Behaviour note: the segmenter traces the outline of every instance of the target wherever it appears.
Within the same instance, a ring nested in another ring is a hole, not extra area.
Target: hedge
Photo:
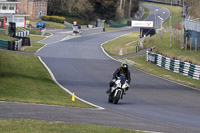
[[[43,16],[41,17],[43,21],[50,21],[60,23],[64,23],[65,19],[64,17],[56,16]]]

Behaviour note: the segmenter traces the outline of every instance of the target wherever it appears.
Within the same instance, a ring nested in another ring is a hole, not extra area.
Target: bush
[[[39,35],[41,35],[41,31],[34,29],[30,29],[32,30],[28,29],[30,32],[30,34]]]
[[[67,22],[72,23],[72,25],[74,21],[78,21],[76,22],[80,25],[86,25],[90,22],[88,20],[81,18],[75,17],[71,17],[67,16],[66,18]]]
[[[41,17],[43,21],[50,21],[60,23],[64,23],[65,19],[64,17],[56,16],[43,16]]]
[[[43,16],[40,18],[44,21],[50,21],[50,16]]]
[[[116,25],[127,24],[127,20],[128,21],[132,19],[129,17],[127,18],[118,19],[112,20],[108,20],[107,23],[111,25]]]

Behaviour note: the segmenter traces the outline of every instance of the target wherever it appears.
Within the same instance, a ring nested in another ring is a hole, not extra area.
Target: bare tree
[[[129,16],[131,16],[131,12],[132,4],[132,0],[129,0]]]

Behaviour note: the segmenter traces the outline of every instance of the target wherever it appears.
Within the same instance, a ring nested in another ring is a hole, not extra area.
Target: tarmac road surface
[[[0,118],[26,118],[39,119],[51,121],[60,121],[80,123],[88,123],[104,125],[116,126],[133,129],[157,131],[157,132],[182,133],[200,132],[200,91],[162,79],[143,72],[133,67],[130,67],[132,81],[131,83],[131,87],[123,99],[116,105],[108,103],[108,97],[105,92],[108,88],[108,84],[112,77],[112,75],[116,68],[120,66],[120,63],[111,59],[102,51],[101,46],[102,43],[131,32],[138,31],[137,28],[126,29],[126,30],[96,34],[81,37],[63,41],[58,43],[52,43],[45,40],[47,44],[44,48],[39,51],[36,55],[41,57],[41,58],[50,69],[58,82],[72,92],[74,92],[78,97],[107,109],[103,110],[98,110],[76,109],[67,107],[47,106],[30,104],[8,103],[1,102],[0,106],[3,107],[0,114],[4,113],[5,115],[0,115]],[[145,5],[150,9],[151,15],[146,19],[154,21],[155,16],[154,15],[155,9],[158,8],[160,12],[157,13],[161,15],[164,10],[166,12],[165,19],[169,16],[169,12],[167,9],[159,7]],[[16,107],[17,113],[13,107]]]

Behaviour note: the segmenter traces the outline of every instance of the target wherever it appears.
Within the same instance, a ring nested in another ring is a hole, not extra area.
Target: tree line
[[[48,15],[60,15],[74,17],[79,17],[84,18],[90,20],[95,20],[98,18],[108,20],[119,19],[127,17],[131,17],[133,18],[135,14],[139,9],[139,1],[141,0],[48,0]]]

